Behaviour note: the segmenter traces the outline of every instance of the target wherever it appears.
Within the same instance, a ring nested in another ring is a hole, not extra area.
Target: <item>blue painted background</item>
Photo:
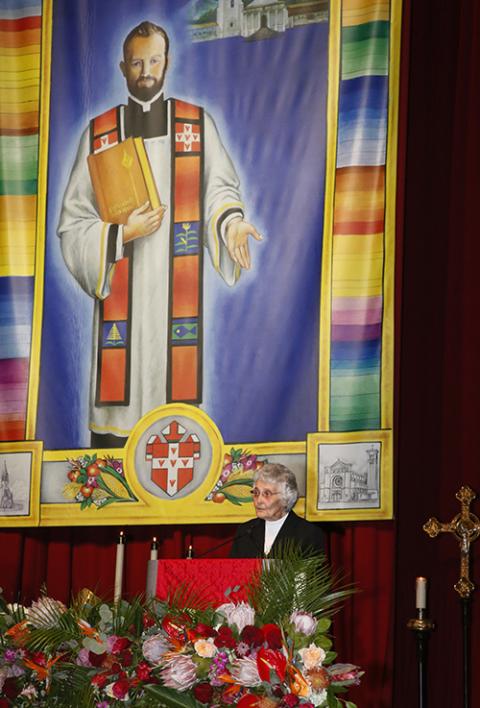
[[[307,432],[317,430],[318,362],[318,334],[325,158],[328,25],[324,23],[289,30],[273,41],[247,42],[240,38],[191,44],[187,34],[186,3],[178,0],[101,0],[55,0],[54,5],[51,90],[45,291],[40,389],[37,435],[49,450],[90,446],[87,423],[93,301],[81,291],[63,262],[56,233],[61,201],[81,134],[92,116],[126,99],[126,89],[118,66],[124,37],[133,26],[146,18],[166,27],[171,39],[171,61],[164,94],[201,104],[212,114],[240,176],[247,217],[265,237],[263,243],[252,242],[254,266],[233,289],[225,285],[206,259],[205,290],[204,409],[218,425],[226,442],[285,441],[304,440]]]

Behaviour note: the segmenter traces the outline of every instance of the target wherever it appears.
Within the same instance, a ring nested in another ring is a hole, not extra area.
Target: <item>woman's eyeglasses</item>
[[[262,491],[256,488],[255,488],[251,490],[251,493],[253,497],[258,498],[262,496],[266,499],[272,498],[270,497],[281,493],[279,492],[273,492],[267,489]]]

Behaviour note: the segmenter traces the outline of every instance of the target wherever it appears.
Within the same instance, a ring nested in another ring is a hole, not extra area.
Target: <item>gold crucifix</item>
[[[456,537],[459,542],[460,550],[460,580],[453,586],[461,598],[469,598],[470,594],[475,588],[469,577],[470,571],[470,545],[480,536],[480,520],[470,510],[470,504],[477,495],[469,486],[462,486],[456,494],[456,498],[461,502],[461,512],[454,517],[450,522],[444,523],[439,522],[436,518],[432,517],[423,526],[424,531],[432,538],[443,532],[451,533]]]

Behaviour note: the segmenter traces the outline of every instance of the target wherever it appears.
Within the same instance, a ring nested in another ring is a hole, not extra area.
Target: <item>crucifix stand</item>
[[[442,533],[452,533],[459,543],[460,553],[460,577],[454,587],[460,598],[462,609],[463,641],[463,658],[464,662],[463,675],[464,679],[463,704],[464,708],[469,708],[470,667],[470,596],[475,587],[470,578],[470,552],[471,544],[480,536],[480,520],[470,510],[470,504],[477,495],[469,486],[462,486],[455,496],[461,503],[461,511],[450,522],[442,523],[432,516],[422,527],[428,535],[433,538]]]

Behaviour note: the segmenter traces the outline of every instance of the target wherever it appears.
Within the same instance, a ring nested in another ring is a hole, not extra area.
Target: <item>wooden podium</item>
[[[261,567],[262,559],[172,559],[148,560],[146,594],[147,598],[156,597],[161,600],[166,600],[170,592],[183,583],[194,587],[213,603],[219,605],[233,599],[237,601],[246,600],[245,587]],[[224,595],[226,590],[232,591],[228,596]]]

